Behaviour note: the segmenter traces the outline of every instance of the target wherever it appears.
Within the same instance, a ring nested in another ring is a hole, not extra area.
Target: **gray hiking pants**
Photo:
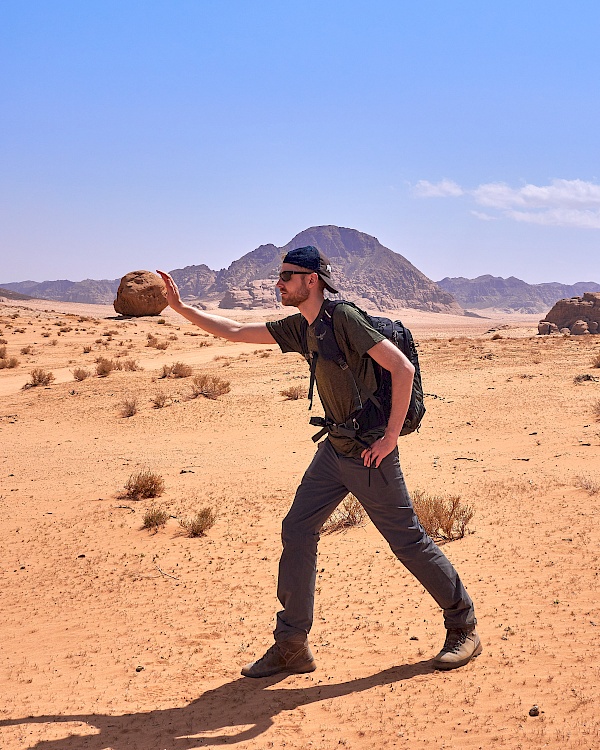
[[[317,548],[322,525],[349,491],[360,501],[371,520],[386,540],[395,555],[426,589],[442,609],[446,628],[472,628],[476,623],[473,604],[456,571],[443,553],[427,535],[417,519],[405,484],[396,449],[381,462],[379,469],[365,467],[362,460],[339,455],[328,440],[324,440],[320,445],[298,488],[294,501],[282,525],[283,552],[280,560],[277,596],[283,608],[277,615],[275,638],[281,640],[309,632],[312,627],[316,578]]]

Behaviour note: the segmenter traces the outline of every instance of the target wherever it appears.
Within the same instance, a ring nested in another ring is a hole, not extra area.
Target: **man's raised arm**
[[[212,335],[224,338],[232,341],[259,344],[274,344],[275,340],[269,331],[265,323],[241,323],[221,316],[208,314],[182,302],[177,286],[171,276],[164,271],[156,270],[165,283],[167,294],[167,300],[170,307],[191,322]]]

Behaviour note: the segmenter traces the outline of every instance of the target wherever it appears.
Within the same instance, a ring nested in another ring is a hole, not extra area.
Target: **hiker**
[[[183,303],[172,277],[158,270],[166,285],[168,302],[171,308],[210,334],[234,341],[258,344],[277,343],[283,352],[305,353],[307,347],[314,365],[314,376],[326,417],[328,437],[322,441],[298,488],[292,505],[282,524],[283,549],[280,561],[277,595],[283,609],[276,614],[275,642],[262,657],[241,669],[246,677],[265,677],[282,672],[297,673],[310,672],[317,668],[307,640],[313,619],[318,540],[322,525],[350,491],[359,501],[398,559],[420,582],[443,610],[447,639],[432,663],[436,669],[450,669],[462,666],[483,650],[477,633],[473,604],[452,564],[427,535],[415,515],[399,463],[397,443],[411,399],[414,366],[398,348],[368,323],[357,309],[347,304],[337,304],[333,316],[335,337],[352,374],[344,371],[333,361],[319,356],[315,328],[325,304],[324,289],[337,295],[328,259],[314,246],[292,249],[283,259],[277,283],[283,305],[296,307],[300,312],[278,321],[263,323],[241,323],[219,316],[205,313]],[[358,441],[341,428],[354,410],[356,382],[372,393],[377,389],[374,361],[390,372],[392,385],[391,410],[387,423],[369,425]]]

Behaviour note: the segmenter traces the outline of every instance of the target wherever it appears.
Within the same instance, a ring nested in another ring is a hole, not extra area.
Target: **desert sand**
[[[298,355],[282,355],[276,346],[236,345],[206,335],[168,310],[162,318],[120,319],[110,307],[40,302],[0,304],[0,338],[19,366],[0,370],[0,565],[2,609],[0,624],[0,749],[5,750],[186,750],[231,745],[241,749],[425,748],[456,749],[600,748],[599,694],[600,474],[600,371],[591,364],[600,351],[600,337],[536,336],[537,315],[482,319],[399,311],[418,341],[428,411],[419,433],[400,439],[401,460],[409,489],[460,496],[475,512],[465,537],[443,545],[476,603],[484,653],[465,667],[446,674],[432,669],[430,662],[445,637],[439,608],[393,556],[371,524],[321,537],[315,626],[310,634],[319,668],[313,674],[248,680],[238,670],[269,647],[274,620],[280,522],[314,450],[306,399],[286,400],[280,392],[291,385],[308,385],[307,367]],[[178,361],[230,381],[231,391],[217,399],[189,398],[191,378],[160,378],[161,368]],[[122,496],[129,476],[145,468],[164,478],[165,492],[156,499],[136,500]],[[93,373],[97,357],[136,360],[141,369],[75,381],[72,370],[83,367]],[[217,512],[216,524],[202,537],[186,537],[179,522],[208,506]],[[164,508],[171,517],[156,533],[143,528],[143,518],[151,506]],[[54,373],[51,385],[23,389],[35,367]],[[223,313],[244,320],[284,316],[280,310]],[[137,398],[137,414],[122,417],[123,400]],[[151,403],[160,390],[167,398],[162,409]],[[147,347],[148,333],[168,348]],[[598,378],[576,384],[582,373]]]

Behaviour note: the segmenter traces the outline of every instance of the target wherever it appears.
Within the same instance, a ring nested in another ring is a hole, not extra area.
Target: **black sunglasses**
[[[286,283],[291,280],[292,275],[309,275],[317,272],[311,271],[297,271],[285,270],[280,272],[279,273],[279,278],[282,282]]]

